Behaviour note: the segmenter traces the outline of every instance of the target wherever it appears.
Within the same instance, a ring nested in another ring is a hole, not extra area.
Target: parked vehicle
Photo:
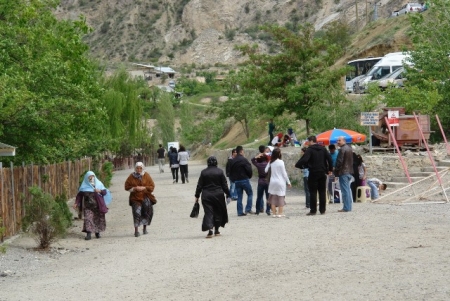
[[[170,80],[168,84],[168,86],[174,89],[175,87],[175,81],[174,80]]]
[[[397,16],[404,14],[411,13],[418,13],[422,11],[422,5],[419,3],[407,3],[399,10],[396,13]]]
[[[346,92],[350,93],[353,92],[353,86],[354,82],[358,80],[363,76],[378,62],[383,58],[381,57],[368,57],[366,58],[365,58],[354,60],[348,62],[347,65],[353,67],[353,70],[349,71],[346,76],[345,79],[345,86]]]
[[[369,72],[359,80],[354,82],[353,91],[355,93],[364,93],[368,86],[371,81],[378,80],[385,76],[402,67],[404,63],[409,64],[411,63],[405,59],[410,56],[401,52],[397,52],[393,53],[390,53],[384,56],[379,62],[375,64]]]
[[[393,85],[398,88],[403,86],[403,82],[406,81],[405,72],[405,68],[401,67],[377,81],[379,87],[383,90],[387,88],[391,85]]]

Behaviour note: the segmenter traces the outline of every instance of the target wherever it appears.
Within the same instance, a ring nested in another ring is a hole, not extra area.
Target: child
[[[360,154],[356,156],[357,160],[358,170],[359,177],[358,186],[366,186],[366,178],[367,176],[366,171],[366,167]],[[366,196],[367,198],[370,197],[369,193],[370,192],[366,191]]]
[[[374,200],[378,198],[379,196],[379,191],[386,190],[387,186],[386,184],[382,183],[382,181],[376,178],[370,178],[372,179],[368,179],[367,182],[368,185],[371,189],[371,199]]]

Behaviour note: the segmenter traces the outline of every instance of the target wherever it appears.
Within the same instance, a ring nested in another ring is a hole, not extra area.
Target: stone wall
[[[369,178],[375,177],[385,182],[391,181],[393,177],[400,177],[404,176],[402,165],[397,154],[391,153],[381,153],[373,154],[365,153],[361,147],[354,147],[356,153],[361,154],[366,165]],[[290,147],[282,148],[282,158],[285,164],[291,182],[296,186],[302,186],[302,174],[300,170],[294,167],[296,162],[300,159],[301,148]],[[402,155],[409,172],[421,172],[423,168],[432,166],[429,158],[427,152],[417,152],[405,151]],[[225,168],[228,156],[231,154],[231,149],[228,150],[212,151],[211,154],[217,157],[220,167]],[[446,155],[445,148],[441,145],[434,146],[433,156],[436,161],[445,159]],[[249,160],[258,153],[258,149],[244,149],[244,156]],[[256,173],[256,167],[253,172]]]

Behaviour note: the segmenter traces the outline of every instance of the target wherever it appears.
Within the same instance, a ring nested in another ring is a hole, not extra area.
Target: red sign
[[[390,126],[399,126],[399,111],[388,111],[388,122]]]

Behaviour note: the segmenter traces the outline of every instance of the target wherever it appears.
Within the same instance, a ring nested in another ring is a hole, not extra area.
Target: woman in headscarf
[[[82,232],[86,232],[85,240],[90,240],[92,231],[95,233],[96,238],[100,238],[100,232],[105,231],[106,223],[105,215],[108,211],[103,197],[107,194],[107,190],[101,181],[97,179],[94,172],[88,171],[85,175],[83,181],[80,186],[73,208],[83,208],[84,212],[84,223]]]
[[[136,162],[135,171],[129,175],[125,183],[125,190],[129,191],[130,193],[129,201],[132,208],[132,212],[134,221],[135,233],[135,237],[140,237],[139,226],[143,225],[143,234],[148,234],[147,230],[147,226],[151,224],[153,213],[153,203],[155,202],[155,198],[152,193],[155,187],[155,185],[150,175],[144,169],[144,164],[141,162]]]
[[[219,227],[225,227],[225,225],[228,221],[228,217],[225,196],[227,197],[227,203],[230,199],[230,193],[225,175],[222,169],[217,167],[217,161],[216,157],[212,156],[207,159],[208,167],[201,172],[198,182],[195,194],[195,202],[197,203],[201,194],[202,203],[205,213],[202,224],[202,231],[208,231],[206,238],[213,238],[213,227],[214,229],[214,236],[220,236]]]

